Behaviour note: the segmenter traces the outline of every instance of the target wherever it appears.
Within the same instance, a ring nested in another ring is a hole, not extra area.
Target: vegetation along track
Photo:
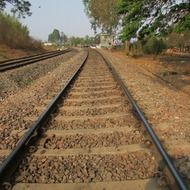
[[[63,54],[68,52],[72,50],[69,49],[65,49],[67,50],[58,51],[60,50],[56,51],[53,51],[40,54],[36,55],[29,56],[27,57],[23,57],[15,59],[8,60],[0,62],[0,72],[4,72],[8,70],[14,69],[20,67],[30,64],[47,59]]]
[[[0,169],[0,178],[1,188],[11,188],[10,182],[14,185],[13,190],[28,189],[42,190],[47,189],[90,189],[94,190],[99,189],[113,190],[142,189],[167,189],[171,187],[173,189],[187,189],[178,173],[148,122],[133,99],[113,68],[109,64],[98,52],[90,49],[90,53],[64,88],[30,129],[21,139],[14,150],[2,163]],[[142,122],[155,143],[158,150],[156,153],[151,146],[151,141],[147,140],[146,136],[142,134],[143,129]],[[165,163],[160,166],[157,157],[158,151]],[[161,170],[164,166],[169,169],[166,178]],[[39,111],[45,109],[38,107]],[[136,114],[140,120],[135,117]]]

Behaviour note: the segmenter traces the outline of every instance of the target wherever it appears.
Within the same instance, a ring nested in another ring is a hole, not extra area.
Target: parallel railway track
[[[29,56],[27,57],[23,57],[15,59],[5,60],[7,61],[1,61],[0,64],[0,72],[4,72],[8,70],[14,69],[20,67],[30,64],[47,59],[63,54],[68,52],[72,50],[68,49],[65,50],[59,51],[54,51],[40,54],[36,55]]]
[[[49,189],[87,189],[91,190],[100,189],[112,190],[113,189],[123,190],[132,189],[187,189],[182,179],[149,123],[123,82],[114,69],[98,52],[92,50],[61,91],[33,125],[25,134],[20,134],[21,139],[14,150],[10,153],[0,166],[0,183],[2,189],[11,189],[12,184],[14,190],[23,189],[34,189],[38,190]],[[142,125],[143,124],[151,140],[147,140],[142,132],[144,129]],[[160,175],[164,167],[168,170]],[[155,149],[146,144],[154,144]],[[38,108],[40,113],[44,108]],[[159,161],[163,162],[161,167]],[[139,118],[137,119],[132,112]],[[161,182],[164,186],[160,187]]]

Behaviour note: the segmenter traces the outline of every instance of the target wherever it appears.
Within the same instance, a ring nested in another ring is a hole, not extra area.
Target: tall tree
[[[58,29],[54,29],[52,33],[50,35],[49,33],[48,40],[49,42],[56,43],[60,43],[61,42],[61,38],[60,33]]]
[[[147,36],[153,35],[153,36],[157,35],[159,36],[168,34],[176,25],[178,23],[186,21],[188,27],[188,21],[187,17],[189,13],[189,0],[180,0],[176,1],[170,0],[121,0],[118,7],[118,12],[122,17],[123,30],[121,36],[123,40],[128,40],[133,37],[137,37],[143,40]]]
[[[60,43],[66,43],[68,40],[68,38],[66,34],[63,33],[65,32],[61,32],[60,37]]]
[[[120,0],[103,0],[105,1],[99,0],[83,0],[84,6],[85,4],[85,9],[86,13],[90,19],[91,24],[93,29],[96,31],[97,28],[99,28],[103,31],[105,32],[112,33],[116,27],[118,23],[119,18],[117,12],[117,4],[118,4]]]
[[[17,12],[18,14],[18,16],[21,17],[25,18],[27,16],[31,16],[30,7],[31,7],[31,3],[29,1],[25,0],[0,0],[0,10],[2,10],[6,8],[7,4],[11,4],[12,6],[12,12],[16,14]]]

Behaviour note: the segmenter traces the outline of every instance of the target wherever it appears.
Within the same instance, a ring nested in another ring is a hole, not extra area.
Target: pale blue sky
[[[71,36],[79,36],[81,37],[87,35],[93,36],[94,34],[92,30],[91,29],[89,20],[84,11],[84,6],[82,2],[82,0],[28,0],[30,1],[32,5],[31,9],[32,13],[32,16],[30,17],[25,18],[22,22],[23,23],[28,26],[28,27],[30,31],[30,35],[36,38],[36,39],[47,40],[49,32],[50,34],[54,28],[59,29],[59,30],[64,32],[66,35]]]

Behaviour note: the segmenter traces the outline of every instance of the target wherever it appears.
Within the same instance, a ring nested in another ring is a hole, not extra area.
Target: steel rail
[[[113,75],[116,80],[120,85],[124,91],[132,105],[138,116],[142,122],[144,126],[152,140],[152,141],[156,147],[169,170],[173,177],[176,183],[180,190],[188,190],[188,189],[185,183],[174,165],[167,152],[163,146],[161,142],[153,129],[151,124],[148,121],[145,115],[133,97],[130,92],[126,84],[121,78],[114,67],[112,66],[111,62],[107,59],[98,51],[97,51],[101,56],[106,63],[110,69]]]
[[[0,60],[0,65],[6,65],[6,63],[17,61],[25,59],[34,57],[43,55],[57,52],[59,51],[57,50],[53,51],[51,51],[37,54],[26,56],[15,58],[5,60],[1,61]]]
[[[63,53],[65,53],[71,50],[67,49],[67,50],[61,51],[56,51],[43,54],[34,56],[30,56],[25,58],[16,59],[5,63],[4,64],[0,64],[0,71],[3,71],[21,66],[23,66],[27,64],[33,63],[39,60],[39,61],[50,58],[55,56],[60,55]]]
[[[8,62],[4,64],[0,64],[0,68],[8,66],[12,66],[12,65],[26,62],[31,60],[35,60],[36,59],[37,60],[44,57],[48,57],[48,56],[61,54],[61,52],[56,52],[52,53],[44,54],[38,56],[28,57],[27,57],[24,59],[20,59]]]
[[[63,88],[48,106],[44,112],[40,115],[38,119],[24,135],[19,142],[15,148],[8,156],[3,162],[1,166],[0,167],[0,189],[3,188],[3,183],[10,182],[11,176],[12,176],[21,160],[24,153],[28,152],[29,144],[30,146],[33,139],[41,134],[43,130],[42,125],[45,121],[47,121],[50,116],[54,111],[57,107],[58,104],[63,96],[67,91],[70,86],[75,79],[77,77],[85,63],[88,58],[89,53],[87,52],[86,56],[85,57],[79,66],[71,77],[67,82]]]
[[[8,70],[14,69],[20,67],[30,64],[40,61],[54,57],[68,52],[72,50],[71,49],[67,49],[67,50],[52,52],[54,53],[49,53],[44,55],[44,54],[39,56],[29,57],[28,57],[24,59],[15,60],[10,62],[8,62],[4,64],[0,64],[0,72],[4,72]]]

